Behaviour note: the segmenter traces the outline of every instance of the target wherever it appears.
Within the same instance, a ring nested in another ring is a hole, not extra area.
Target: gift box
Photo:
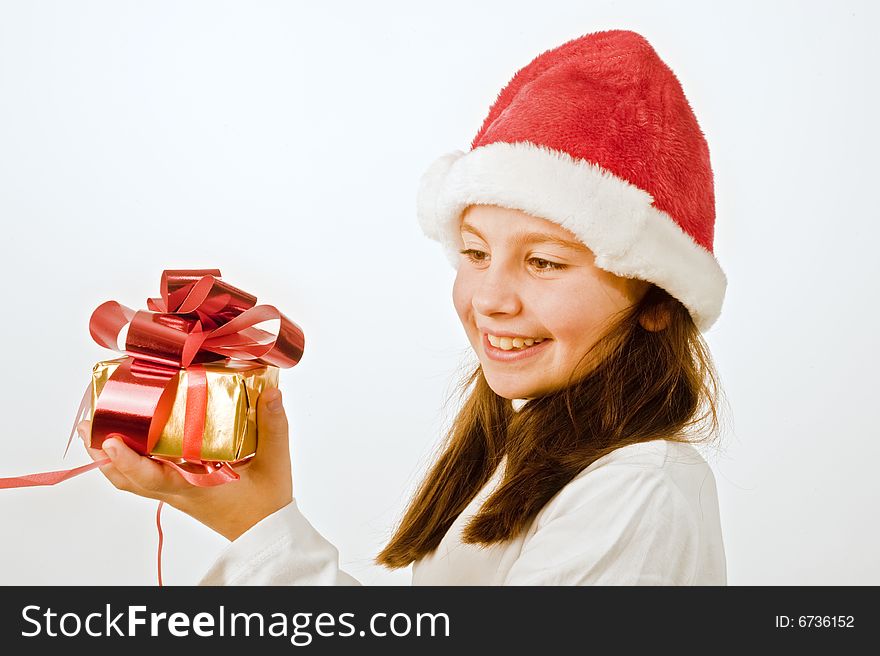
[[[301,329],[272,305],[257,305],[256,297],[221,280],[219,269],[199,270],[165,270],[162,275],[159,297],[147,299],[147,310],[134,310],[110,300],[95,308],[89,323],[90,334],[99,345],[123,353],[126,357],[104,360],[94,365],[90,388],[84,397],[79,414],[91,420],[90,447],[99,449],[108,437],[118,437],[138,453],[170,462],[191,482],[202,486],[236,476],[228,465],[256,453],[256,401],[262,391],[278,385],[278,369],[295,366],[303,355],[304,337]],[[191,464],[205,475],[195,475]]]
[[[218,462],[243,460],[256,452],[256,405],[258,397],[264,390],[278,386],[279,368],[250,362],[233,361],[203,364],[207,394],[204,425],[201,437],[200,459]],[[156,442],[145,455],[184,458],[184,445],[189,371],[183,369],[175,374],[177,380],[171,382],[175,392],[169,415],[163,426]],[[91,386],[91,403],[86,418],[91,419],[105,385],[117,368],[125,362],[125,357],[98,362],[93,368]],[[100,449],[100,443],[90,441],[90,446]]]

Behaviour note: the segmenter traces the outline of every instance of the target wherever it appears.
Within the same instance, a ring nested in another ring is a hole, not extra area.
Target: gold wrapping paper
[[[278,367],[233,360],[220,363],[205,363],[208,394],[206,418],[203,436],[202,459],[212,461],[236,461],[254,454],[256,450],[257,435],[256,424],[256,404],[259,394],[265,389],[278,386]],[[181,457],[183,441],[187,386],[187,373],[183,369],[179,374],[178,386],[171,414],[151,454],[169,457]],[[94,367],[92,374],[92,399],[89,420],[101,391],[113,372],[126,358],[99,361]]]

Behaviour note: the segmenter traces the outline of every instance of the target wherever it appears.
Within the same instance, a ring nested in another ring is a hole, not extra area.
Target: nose
[[[487,269],[482,272],[479,283],[474,290],[472,298],[472,306],[477,313],[484,316],[490,316],[502,314],[515,315],[521,311],[521,300],[517,288],[515,277],[501,266],[491,263]]]

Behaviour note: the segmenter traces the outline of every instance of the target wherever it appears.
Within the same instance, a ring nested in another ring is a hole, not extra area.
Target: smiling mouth
[[[511,347],[506,349],[493,345],[491,341],[496,339],[494,335],[490,337],[488,333],[483,333],[483,337],[482,342],[483,350],[489,359],[501,362],[514,362],[534,357],[538,355],[549,347],[553,340],[548,338],[541,338],[540,341],[532,340],[532,345],[526,345],[524,338],[522,347],[512,347],[512,338],[508,338],[511,340]]]
[[[500,337],[487,333],[488,342],[494,347],[507,351],[512,350],[523,350],[539,343],[543,342],[545,338]]]

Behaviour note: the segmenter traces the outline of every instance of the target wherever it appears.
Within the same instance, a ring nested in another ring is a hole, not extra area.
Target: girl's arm
[[[294,498],[288,505],[261,521],[229,545],[200,581],[198,585],[308,585],[337,586],[362,585],[359,581],[339,568],[338,549],[316,530],[300,511]]]

